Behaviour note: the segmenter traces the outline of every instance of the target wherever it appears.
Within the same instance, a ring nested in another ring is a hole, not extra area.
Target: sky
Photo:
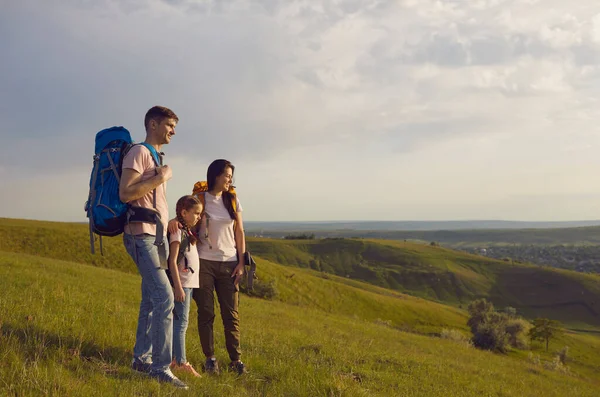
[[[256,0],[0,0],[0,181],[0,217],[86,222],[83,207],[88,195],[95,133],[114,124],[127,127],[136,141],[144,140],[143,116],[151,106],[162,105],[173,109],[180,119],[173,141],[163,149],[174,174],[167,187],[171,210],[180,196],[190,193],[195,181],[206,179],[206,169],[212,160],[224,157],[236,165],[235,182],[247,221],[416,220],[465,220],[488,219],[543,221],[600,219],[600,4],[595,0],[350,0],[296,1]]]

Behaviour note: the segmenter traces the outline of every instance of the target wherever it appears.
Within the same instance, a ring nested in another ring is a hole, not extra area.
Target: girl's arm
[[[244,272],[244,255],[246,251],[246,247],[244,230],[243,223],[242,212],[236,212],[235,228],[234,231],[236,247],[238,255],[238,263],[231,277],[236,277],[234,282],[237,286]]]
[[[171,276],[173,283],[174,291],[174,295],[175,301],[182,302],[185,300],[185,296],[179,275],[178,263],[178,258],[180,245],[180,241],[174,241],[170,243],[169,249],[169,253],[168,264]]]

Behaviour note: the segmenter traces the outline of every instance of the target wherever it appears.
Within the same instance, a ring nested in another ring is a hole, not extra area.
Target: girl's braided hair
[[[183,210],[189,211],[193,209],[197,205],[202,205],[201,201],[195,196],[191,195],[187,195],[180,198],[177,202],[176,207],[176,211],[177,219],[182,226],[184,231],[188,233],[190,245],[195,245],[198,239],[196,235],[192,231],[190,225],[187,225],[182,215]]]

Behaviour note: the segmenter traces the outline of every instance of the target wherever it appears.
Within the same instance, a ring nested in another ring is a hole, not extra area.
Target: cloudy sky
[[[236,165],[236,182],[247,220],[447,220],[454,219],[559,220],[600,219],[600,5],[597,0],[335,0],[315,1],[261,0],[0,0],[0,132],[2,139],[0,162],[0,216],[69,221],[86,221],[83,205],[87,198],[95,132],[112,125],[126,125],[136,140],[144,140],[143,115],[155,103],[172,108],[181,117],[175,138],[164,148],[175,175],[167,187],[172,209],[177,198],[190,192],[194,181],[206,179],[206,167],[215,158],[227,158]]]

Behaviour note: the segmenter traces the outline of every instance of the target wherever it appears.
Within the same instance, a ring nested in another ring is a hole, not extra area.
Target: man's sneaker
[[[189,388],[185,383],[180,380],[172,373],[170,369],[163,371],[149,372],[149,376],[155,379],[160,382],[169,383],[178,388],[187,390]]]
[[[242,361],[234,361],[236,362],[231,362],[229,365],[229,369],[232,371],[236,372],[239,376],[240,375],[247,373],[246,367]]]
[[[216,358],[208,358],[205,362],[204,368],[206,373],[209,374],[218,374],[219,372],[219,366],[217,361]]]
[[[174,363],[176,364],[172,364],[173,369],[180,371],[189,373],[193,375],[195,377],[201,377],[201,376],[193,367],[189,362],[185,362],[187,363],[180,364]]]
[[[143,362],[137,358],[134,358],[132,361],[131,368],[136,371],[138,372],[145,373],[149,373],[151,369],[152,362]]]

